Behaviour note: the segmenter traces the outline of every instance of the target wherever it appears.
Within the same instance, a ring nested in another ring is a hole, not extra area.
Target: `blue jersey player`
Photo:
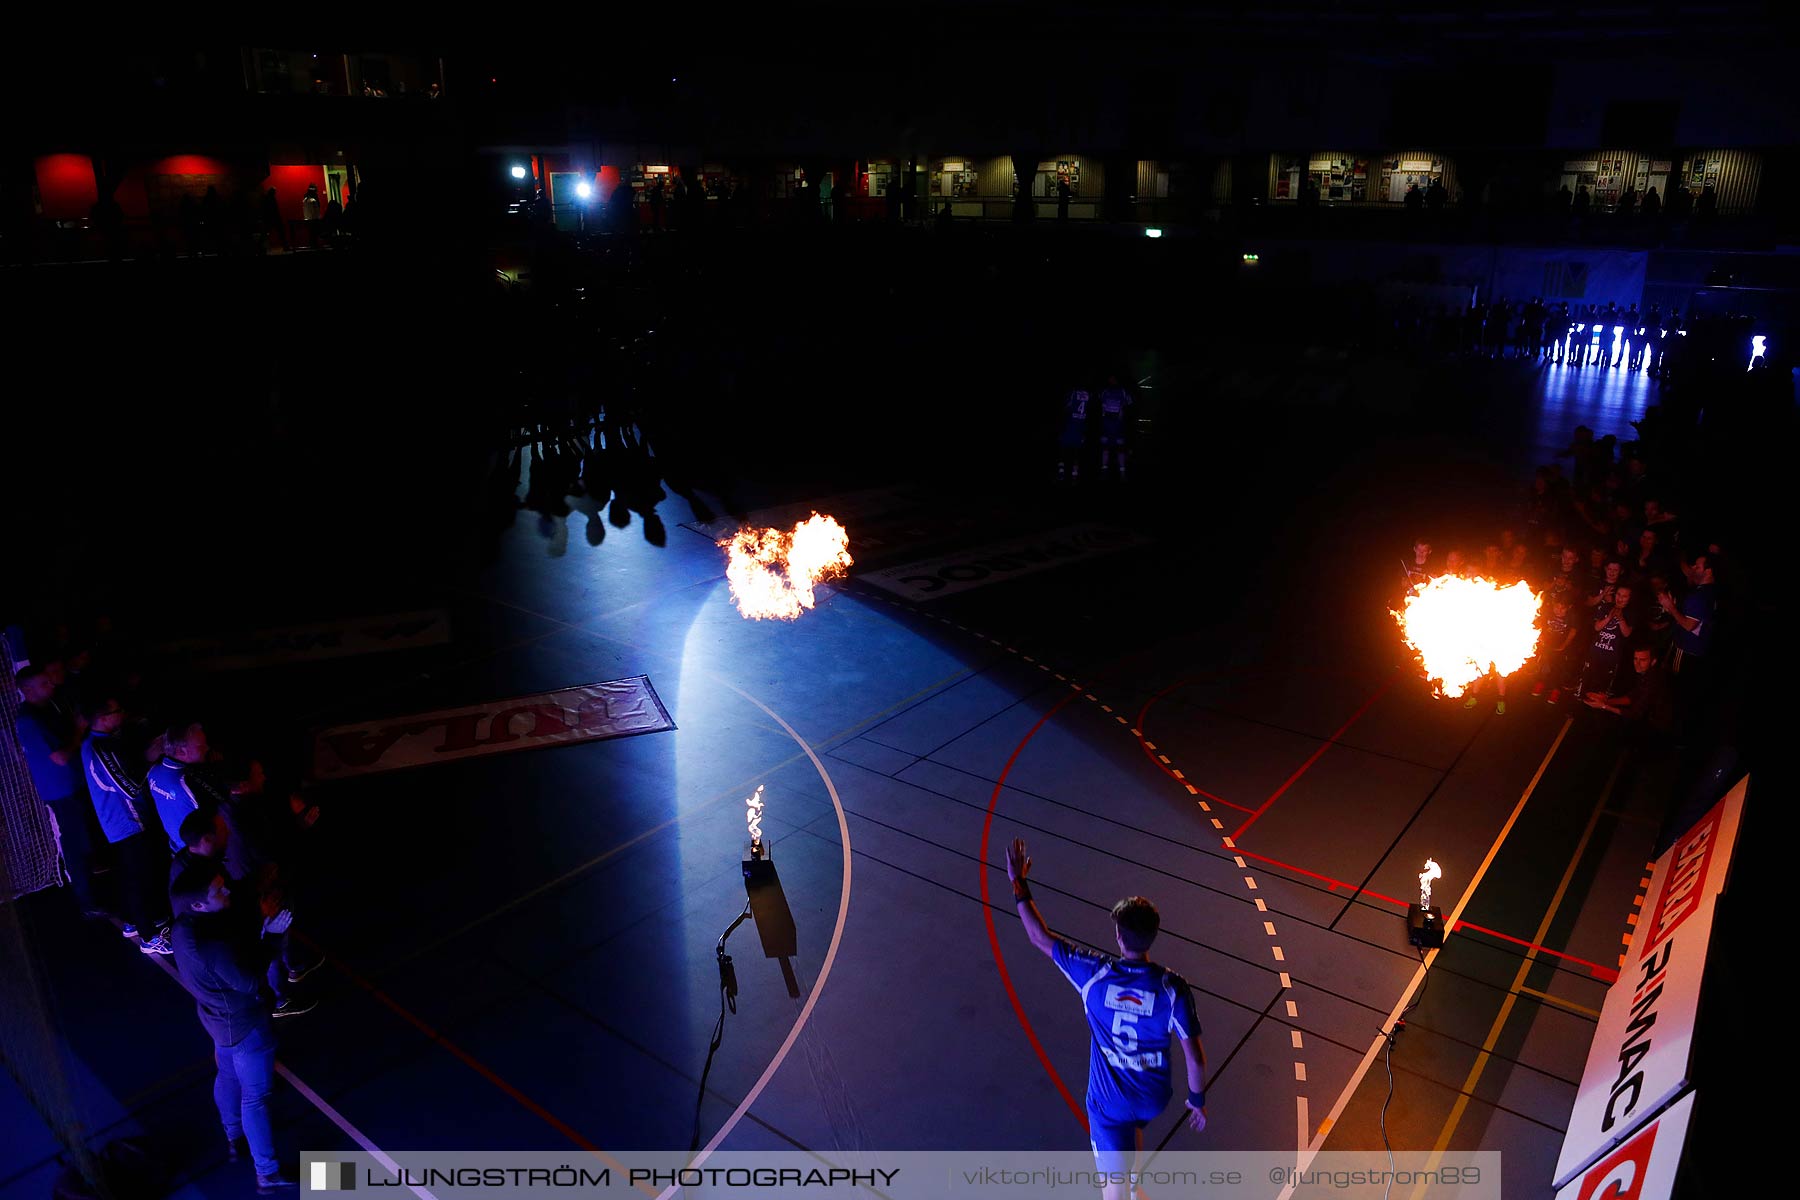
[[[1018,912],[1031,943],[1050,958],[1079,993],[1092,1035],[1086,1105],[1091,1141],[1099,1171],[1106,1177],[1104,1200],[1126,1200],[1145,1124],[1161,1113],[1172,1095],[1173,1049],[1178,1044],[1184,1061],[1189,1122],[1196,1132],[1205,1128],[1204,1059],[1193,996],[1182,977],[1148,959],[1147,952],[1160,927],[1155,905],[1141,896],[1124,899],[1112,908],[1118,957],[1080,947],[1051,933],[1033,902],[1026,877],[1032,863],[1020,838],[1007,850],[1007,867]]]

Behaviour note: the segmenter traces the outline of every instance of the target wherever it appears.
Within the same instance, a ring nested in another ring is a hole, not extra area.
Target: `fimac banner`
[[[1748,781],[1742,780],[1654,864],[1644,906],[1624,968],[1606,995],[1554,1176],[1558,1188],[1627,1138],[1687,1086],[1692,1039],[1717,897],[1725,887]]]
[[[1558,1191],[1555,1200],[1668,1200],[1672,1195],[1696,1093],[1690,1092],[1653,1120],[1649,1121],[1617,1148],[1585,1170]]]
[[[312,778],[329,780],[473,757],[669,730],[675,727],[647,677],[640,676],[455,708],[339,726],[317,732],[313,737]]]

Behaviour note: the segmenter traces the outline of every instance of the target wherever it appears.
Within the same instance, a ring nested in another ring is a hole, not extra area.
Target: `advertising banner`
[[[1556,1168],[1555,1183],[1560,1187],[1622,1141],[1687,1086],[1692,1040],[1717,897],[1725,887],[1748,780],[1742,780],[1655,863],[1626,963],[1604,1002]]]

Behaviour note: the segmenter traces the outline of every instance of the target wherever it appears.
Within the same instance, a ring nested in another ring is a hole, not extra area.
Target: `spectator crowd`
[[[1641,739],[1702,737],[1714,716],[1721,682],[1716,659],[1720,576],[1726,572],[1722,547],[1683,518],[1678,480],[1664,478],[1636,442],[1620,456],[1616,437],[1597,438],[1582,425],[1555,462],[1538,468],[1515,520],[1478,548],[1447,547],[1441,555],[1429,538],[1417,538],[1402,563],[1408,589],[1444,573],[1507,582],[1523,579],[1542,597],[1538,653],[1523,670],[1532,696],[1552,705],[1577,702],[1619,721]],[[1497,679],[1496,713],[1506,713],[1506,680]],[[1483,702],[1479,683],[1464,700],[1471,709]]]
[[[39,639],[9,628],[4,640],[20,696],[16,736],[38,798],[47,809],[57,849],[59,875],[85,918],[112,922],[144,956],[170,956],[215,1047],[215,1096],[230,1162],[248,1151],[262,1195],[293,1188],[274,1151],[268,1104],[274,1076],[274,1021],[299,1015],[315,1006],[299,986],[323,961],[293,934],[307,844],[319,813],[299,788],[273,783],[260,760],[214,747],[202,719],[161,705],[101,620],[87,638],[69,642],[66,628]]]

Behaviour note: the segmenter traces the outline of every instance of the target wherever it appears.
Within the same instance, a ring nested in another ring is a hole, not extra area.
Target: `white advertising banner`
[[[1620,1145],[1557,1192],[1556,1200],[1671,1200],[1696,1093],[1690,1092]]]
[[[1556,1169],[1555,1184],[1560,1187],[1630,1135],[1647,1116],[1658,1111],[1687,1085],[1691,1046],[1717,897],[1725,887],[1748,781],[1742,780],[1656,862],[1626,964],[1604,1001]]]
[[[675,727],[647,677],[641,676],[462,707],[339,726],[317,732],[313,738],[312,777],[324,781],[487,755],[670,730]]]
[[[968,549],[933,559],[856,575],[857,580],[914,601],[929,600],[1147,543],[1148,539],[1130,531],[1093,523],[1082,524]]]

